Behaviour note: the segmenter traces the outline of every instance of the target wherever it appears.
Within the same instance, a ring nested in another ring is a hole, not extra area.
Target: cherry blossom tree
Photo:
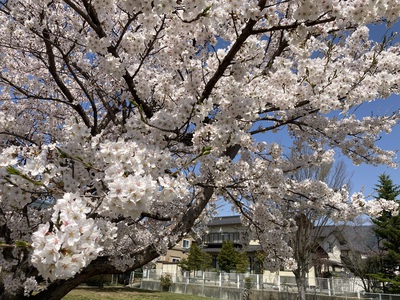
[[[283,217],[278,208],[287,193],[307,195],[309,206],[321,210],[330,207],[332,218],[347,219],[363,213],[374,215],[396,208],[392,203],[381,199],[368,203],[360,193],[349,196],[345,190],[333,190],[321,182],[295,181],[289,175],[305,165],[318,165],[332,160],[335,148],[358,164],[362,163],[395,165],[395,153],[378,148],[374,143],[381,133],[391,131],[398,121],[399,114],[378,115],[357,119],[352,113],[353,107],[398,93],[400,63],[398,47],[389,38],[378,44],[370,40],[368,25],[373,22],[395,23],[400,11],[399,0],[366,1],[256,0],[7,0],[0,3],[0,102],[0,222],[1,260],[0,299],[59,299],[79,284],[94,275],[102,273],[118,273],[137,268],[151,261],[186,235],[197,222],[205,222],[219,197],[225,197],[239,210],[251,213],[252,226],[261,232],[263,247],[273,250],[268,258],[271,268],[292,264],[290,248],[281,237],[295,229],[295,219]],[[307,160],[288,160],[278,145],[266,137],[285,129],[290,136],[309,145],[314,152]]]

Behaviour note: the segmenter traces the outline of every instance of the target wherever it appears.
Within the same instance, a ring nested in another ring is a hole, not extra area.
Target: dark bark
[[[110,264],[108,257],[99,257],[88,265],[83,271],[72,278],[65,280],[57,280],[50,284],[47,289],[31,297],[23,297],[9,298],[13,300],[20,299],[47,300],[57,300],[61,299],[80,284],[83,283],[93,276],[103,274],[114,274],[123,273],[123,271],[118,270]],[[148,262],[159,256],[159,255],[154,246],[151,245],[145,249],[135,254],[136,261],[127,271],[136,269],[142,266]]]
[[[293,271],[295,278],[298,291],[297,300],[305,300],[306,284],[306,278],[311,260],[312,251],[314,247],[314,242],[311,238],[311,234],[313,226],[306,214],[301,213],[295,217],[298,228],[294,236],[293,241],[294,257],[297,263],[297,269]]]
[[[3,284],[2,286],[1,284],[0,289],[0,300],[8,300],[23,299],[23,298],[16,296],[5,291]],[[16,295],[24,294],[23,293],[23,291],[19,291],[21,292]]]
[[[305,271],[306,267],[305,265],[301,265],[298,269],[294,271],[295,278],[298,291],[297,296],[297,300],[305,300],[306,298],[306,273]]]

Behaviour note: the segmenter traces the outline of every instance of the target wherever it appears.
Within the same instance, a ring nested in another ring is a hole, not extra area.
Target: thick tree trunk
[[[60,300],[72,290],[92,277],[96,275],[105,274],[118,274],[123,272],[117,269],[112,265],[107,257],[100,257],[93,261],[81,272],[74,277],[66,280],[57,280],[53,282],[44,290],[32,296],[28,297],[24,296],[24,290],[20,290],[15,294],[6,293],[4,286],[0,286],[0,300]],[[203,198],[197,206],[193,206],[186,215],[186,218],[182,222],[178,228],[178,226],[173,230],[172,234],[176,231],[187,232],[192,228],[194,222],[203,210],[209,199],[213,193],[213,188],[205,188],[203,194]],[[132,271],[141,267],[156,258],[160,256],[153,244],[149,246],[139,252],[132,254],[135,259],[135,263],[128,269],[123,271]],[[170,248],[175,244],[169,244]]]
[[[306,298],[306,273],[304,269],[303,270],[304,266],[298,267],[300,268],[294,271],[294,272],[297,288],[298,291],[297,296],[297,300],[305,300]]]
[[[31,300],[60,300],[72,290],[82,283],[86,282],[90,278],[96,275],[105,274],[118,274],[123,272],[117,269],[112,265],[107,257],[100,257],[93,261],[80,273],[74,277],[66,280],[57,280],[53,282],[44,290],[32,296],[28,297],[24,296],[24,293],[23,289],[19,290],[16,294],[10,294],[5,291],[4,286],[0,286],[0,300],[24,300],[22,299]],[[145,249],[135,254],[135,262],[127,271],[137,269],[160,255],[152,244]]]
[[[303,214],[298,214],[295,218],[298,229],[295,234],[295,237],[293,241],[294,257],[296,261],[297,265],[297,269],[293,271],[295,278],[298,291],[297,298],[299,300],[306,300],[306,277],[308,273],[309,269],[314,242],[311,238],[311,234],[313,227],[309,217]]]

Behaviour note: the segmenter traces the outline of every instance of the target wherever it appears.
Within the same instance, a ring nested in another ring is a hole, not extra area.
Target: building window
[[[190,241],[185,239],[182,241],[182,247],[186,249],[188,249],[190,246]]]
[[[172,257],[171,260],[171,261],[175,263],[180,262],[180,258],[176,257]]]
[[[206,243],[213,244],[222,244],[224,240],[225,241],[229,241],[228,240],[235,244],[239,244],[240,242],[240,233],[238,232],[220,232],[216,233],[210,233],[206,235],[204,239]]]

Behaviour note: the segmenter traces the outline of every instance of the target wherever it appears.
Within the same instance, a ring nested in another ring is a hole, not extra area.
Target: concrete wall
[[[158,281],[146,280],[142,280],[141,283],[140,289],[141,287],[141,289],[159,291],[161,290],[160,282]]]
[[[195,295],[218,299],[235,300],[242,300],[243,289],[231,287],[205,286],[201,285],[178,283],[173,283],[171,286],[170,291],[175,293]],[[251,290],[251,300],[296,300],[297,296],[296,292],[288,290],[280,291],[264,290]],[[337,297],[335,296],[307,294],[307,300],[341,300],[345,299],[350,300],[359,300],[357,297]],[[143,280],[141,286],[142,289],[155,290],[160,290],[160,284],[156,281]]]
[[[171,292],[183,294],[188,294],[202,296],[212,298],[222,299],[237,300],[241,300],[242,294],[240,290],[236,288],[224,287],[217,287],[211,286],[195,285],[191,284],[189,285],[178,283],[174,283],[171,287]]]

